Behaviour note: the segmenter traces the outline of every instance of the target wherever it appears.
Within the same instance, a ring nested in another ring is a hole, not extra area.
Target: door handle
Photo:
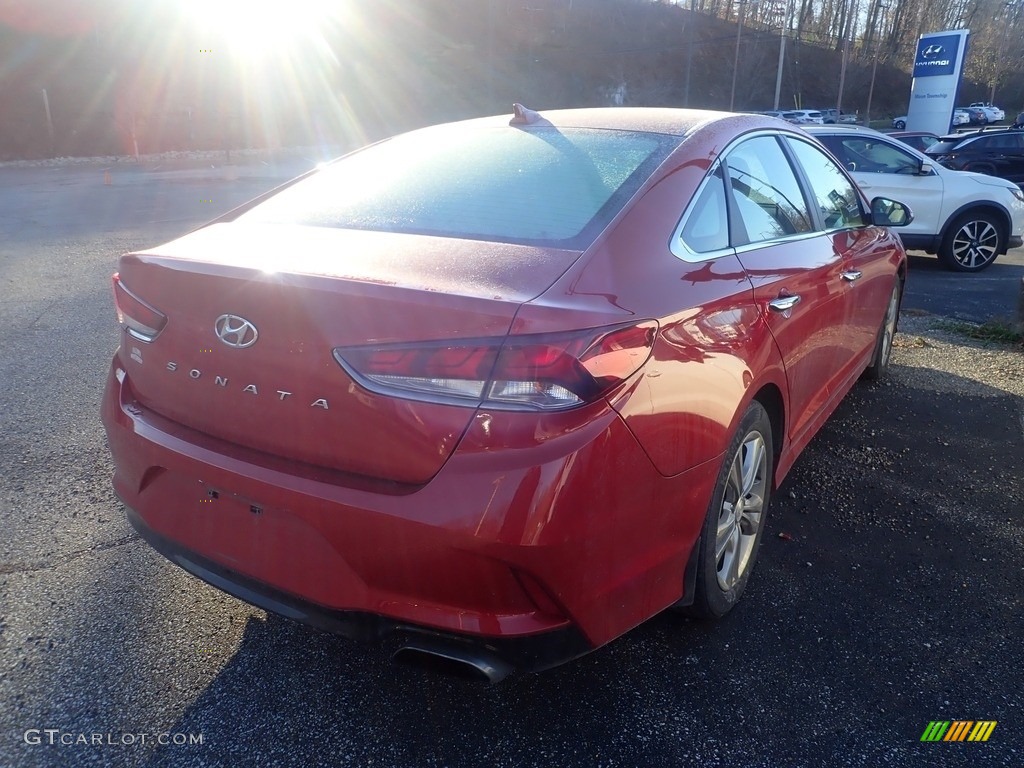
[[[799,295],[790,295],[786,296],[782,296],[769,302],[769,308],[777,312],[785,312],[790,310],[800,302],[801,298]]]
[[[841,274],[842,279],[851,283],[857,281],[862,276],[862,272],[858,270],[852,270],[850,271],[846,271]]]

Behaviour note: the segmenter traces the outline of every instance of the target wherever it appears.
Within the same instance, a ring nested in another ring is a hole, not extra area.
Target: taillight
[[[650,354],[658,325],[652,321],[638,324],[571,332],[445,342],[350,347],[334,349],[335,360],[362,386],[377,393],[415,399],[473,406],[482,404],[496,408],[519,410],[553,410],[569,408],[596,400],[613,390],[641,367]]]
[[[112,278],[115,307],[119,323],[132,337],[144,342],[151,342],[157,337],[164,327],[167,321],[167,317],[140,299],[128,290],[122,282],[118,273],[114,273]]]

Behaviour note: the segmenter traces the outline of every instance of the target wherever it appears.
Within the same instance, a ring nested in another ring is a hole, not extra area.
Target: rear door
[[[841,287],[848,305],[848,323],[846,337],[849,347],[844,358],[849,366],[841,375],[849,379],[861,373],[854,367],[873,347],[893,285],[895,262],[899,255],[895,239],[887,236],[877,228],[868,226],[869,220],[862,208],[861,198],[854,186],[836,163],[817,147],[803,140],[787,138],[787,145],[793,153],[810,188],[822,225],[831,241],[832,249],[842,258]]]
[[[790,392],[790,435],[797,440],[828,401],[839,374],[851,357],[846,327],[851,310],[842,281],[843,256],[833,248],[830,237],[817,228],[794,169],[775,135],[762,135],[749,138],[731,149],[725,160],[729,183],[731,240],[754,289],[754,299],[770,327],[784,361]]]
[[[998,174],[1004,178],[1019,184],[1024,183],[1024,132],[1016,131],[1009,131],[996,138],[1000,139],[1001,148],[1005,165]]]

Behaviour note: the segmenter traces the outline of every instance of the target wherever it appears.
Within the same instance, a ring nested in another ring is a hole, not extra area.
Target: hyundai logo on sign
[[[953,74],[955,69],[958,48],[960,40],[957,35],[946,35],[948,36],[926,38],[919,41],[913,74],[915,78]]]

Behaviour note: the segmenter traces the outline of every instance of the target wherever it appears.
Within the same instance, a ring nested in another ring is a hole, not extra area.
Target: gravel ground
[[[224,210],[261,190],[259,174],[229,180],[170,173],[126,173],[107,188],[92,170],[12,169],[0,191],[0,484],[0,767],[327,766],[872,766],[1018,766],[1024,763],[1024,675],[1019,662],[1024,614],[1023,454],[1024,358],[1020,349],[968,341],[937,316],[904,313],[888,380],[857,386],[805,452],[773,502],[758,567],[743,603],[722,622],[701,624],[666,613],[583,659],[541,675],[510,679],[496,688],[470,687],[390,665],[380,650],[309,632],[208,588],[164,560],[134,537],[109,486],[112,470],[98,419],[98,402],[116,336],[108,278],[118,252],[159,241],[200,222],[207,213],[200,199],[214,197]],[[985,744],[923,744],[918,740],[930,720],[998,720]],[[164,732],[203,741],[189,745],[152,743]],[[81,735],[118,743],[60,745]]]

